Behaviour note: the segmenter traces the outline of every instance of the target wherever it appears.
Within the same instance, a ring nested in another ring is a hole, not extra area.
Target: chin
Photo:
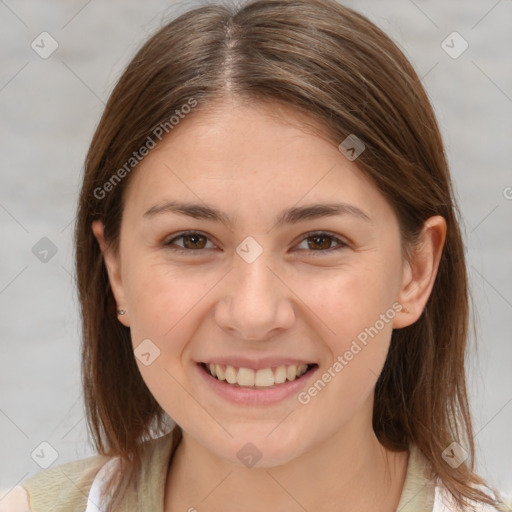
[[[299,431],[293,432],[283,426],[274,426],[269,429],[267,424],[264,428],[248,428],[245,424],[237,430],[231,431],[233,438],[226,444],[209,447],[216,455],[236,465],[259,468],[271,468],[286,464],[298,457],[307,449],[304,443],[304,434],[299,435]],[[277,432],[281,428],[281,432]]]

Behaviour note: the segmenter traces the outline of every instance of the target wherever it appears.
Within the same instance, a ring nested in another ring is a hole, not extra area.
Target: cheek
[[[296,279],[293,287],[297,294],[311,311],[315,313],[315,323],[324,325],[323,331],[328,339],[334,340],[337,349],[341,349],[361,332],[378,322],[377,329],[391,333],[390,322],[385,317],[385,327],[380,320],[382,315],[388,313],[388,317],[395,314],[392,307],[397,295],[399,279],[399,267],[389,262],[376,260],[369,264],[352,265],[337,269],[320,272],[316,272],[314,276]]]
[[[165,264],[140,261],[135,269],[127,269],[128,280],[127,291],[127,301],[129,306],[132,337],[151,336],[162,338],[171,333],[202,298],[209,287],[210,278],[200,272],[189,269],[179,268],[173,268]]]
[[[138,265],[131,270],[130,279],[127,289],[127,300],[130,313],[131,337],[136,357],[140,347],[147,346],[146,352],[151,352],[151,362],[147,365],[143,358],[137,358],[137,364],[142,377],[151,393],[164,410],[174,418],[187,418],[187,409],[192,407],[189,395],[183,385],[186,380],[186,369],[182,365],[188,341],[193,337],[198,325],[197,313],[201,311],[201,299],[209,287],[200,276],[194,277],[192,272],[187,273],[184,269],[171,269],[166,264],[155,264],[148,260],[144,265],[140,259]],[[205,413],[199,409],[192,414],[208,421],[200,415]]]
[[[141,259],[138,265],[131,271],[128,289],[128,305],[130,313],[131,334],[132,342],[136,354],[140,344],[148,339],[156,346],[155,351],[159,357],[149,366],[138,363],[139,369],[144,380],[154,396],[167,411],[177,411],[190,399],[179,384],[186,382],[188,369],[186,365],[190,360],[190,340],[194,338],[196,331],[205,321],[208,311],[207,294],[219,281],[222,274],[202,271],[199,267],[177,268],[161,262],[156,263],[148,259],[145,265]]]
[[[370,401],[377,381],[387,356],[392,330],[392,323],[397,311],[393,308],[396,286],[386,273],[379,272],[375,266],[355,268],[325,278],[311,281],[302,290],[303,296],[308,297],[307,305],[319,315],[315,323],[317,332],[322,331],[325,357],[321,360],[317,380],[298,397],[299,403],[313,416],[319,417],[329,410],[329,419],[325,419],[325,428],[335,431],[340,425],[349,422],[364,405],[368,404],[367,414],[371,413]]]
[[[363,254],[358,262],[322,274],[318,272],[314,279],[297,280],[297,294],[306,298],[305,303],[317,316],[312,318],[317,332],[321,332],[325,348],[325,357],[321,362],[322,369],[318,378],[328,382],[324,389],[320,383],[317,389],[306,390],[304,401],[315,400],[318,405],[322,404],[333,410],[337,421],[344,421],[349,411],[353,411],[370,396],[386,359],[392,332],[393,321],[397,313],[396,297],[399,289],[401,266],[399,252],[390,248],[389,253]],[[324,397],[316,401],[316,393]]]

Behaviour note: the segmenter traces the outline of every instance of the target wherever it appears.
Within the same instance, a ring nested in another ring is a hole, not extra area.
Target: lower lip
[[[235,386],[211,376],[200,364],[196,364],[197,370],[210,388],[216,393],[225,399],[236,404],[249,405],[269,405],[278,403],[298,393],[310,380],[317,370],[318,366],[308,371],[300,377],[292,381],[286,381],[286,382],[267,389],[242,387]]]

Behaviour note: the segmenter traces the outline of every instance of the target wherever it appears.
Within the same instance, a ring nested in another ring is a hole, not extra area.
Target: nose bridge
[[[271,262],[269,256],[263,254],[254,261],[248,262],[239,257],[235,259],[233,271],[233,297],[241,304],[245,303],[249,304],[257,300],[260,306],[262,301],[267,304],[276,300],[276,296],[279,292],[276,288],[276,279],[269,267]]]
[[[247,245],[241,244],[237,250],[239,254],[234,257],[233,266],[229,279],[226,283],[221,301],[217,308],[216,321],[222,329],[229,331],[242,339],[266,339],[278,330],[289,328],[293,322],[294,315],[292,306],[286,293],[286,289],[270,268],[271,264],[271,257],[270,252],[262,250],[256,251],[250,240]],[[247,252],[240,254],[240,250],[245,248]]]

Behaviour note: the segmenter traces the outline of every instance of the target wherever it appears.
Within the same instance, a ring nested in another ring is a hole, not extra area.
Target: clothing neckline
[[[161,437],[147,441],[145,445],[140,477],[136,486],[123,496],[121,510],[128,512],[135,512],[141,508],[163,512],[168,470],[182,437],[181,427],[175,426],[172,431]],[[433,512],[436,482],[430,475],[430,465],[422,453],[415,445],[410,445],[405,480],[396,512]],[[115,464],[111,464],[112,460],[103,466],[95,479],[89,495],[89,504],[98,503],[98,498],[104,481],[109,472],[114,470]],[[102,512],[103,508],[90,505],[85,512]]]

